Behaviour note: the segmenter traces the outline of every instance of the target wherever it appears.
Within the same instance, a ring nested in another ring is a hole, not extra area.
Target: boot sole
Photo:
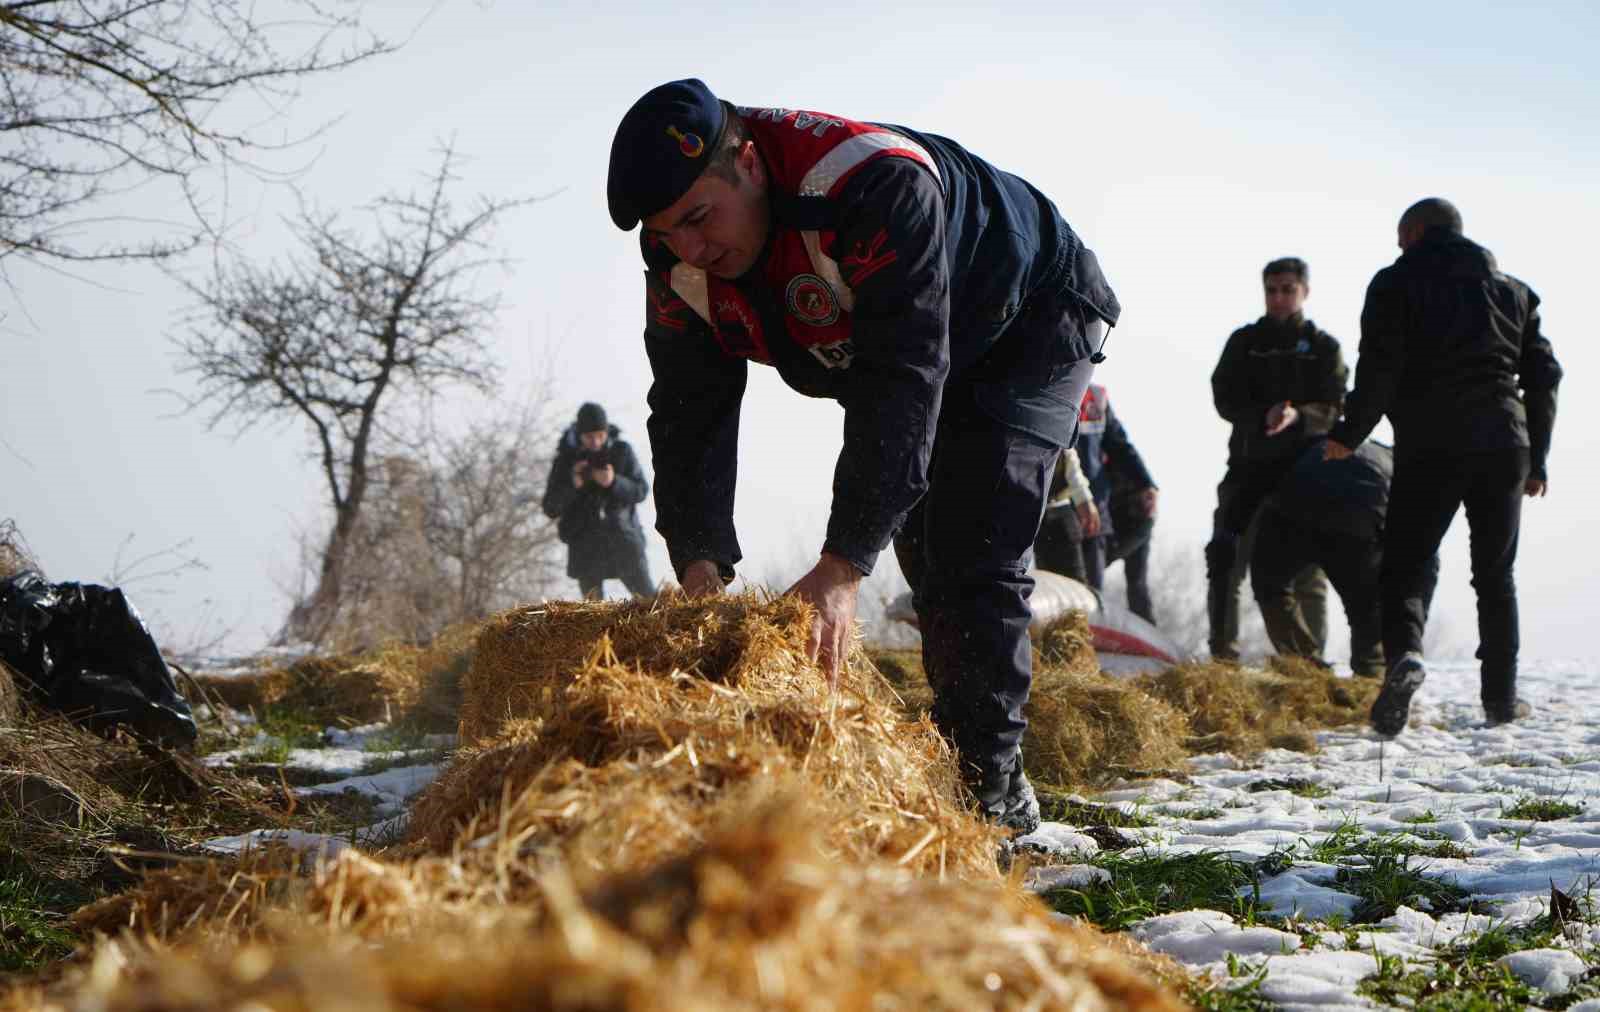
[[[1386,738],[1393,738],[1403,731],[1409,719],[1410,702],[1425,680],[1426,672],[1419,666],[1385,683],[1370,712],[1370,724],[1375,732]]]

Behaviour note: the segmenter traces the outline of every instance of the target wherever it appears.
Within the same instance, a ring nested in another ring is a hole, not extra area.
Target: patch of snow
[[[1034,893],[1044,893],[1063,888],[1080,888],[1094,883],[1109,881],[1112,876],[1108,870],[1088,865],[1074,864],[1044,866],[1029,868],[1024,878],[1023,888]]]
[[[1348,918],[1361,902],[1357,896],[1330,888],[1293,871],[1289,871],[1272,877],[1261,884],[1260,893],[1261,906],[1265,912],[1284,917],[1297,915],[1302,918],[1321,920],[1337,915]],[[1241,894],[1247,895],[1250,890],[1243,890]]]
[[[347,839],[327,835],[294,830],[272,829],[258,829],[236,836],[214,838],[206,841],[203,846],[206,850],[219,854],[236,854],[270,844],[280,844],[313,856],[333,857],[350,845]]]
[[[1038,851],[1047,854],[1066,857],[1091,856],[1099,852],[1100,846],[1093,838],[1061,823],[1045,822],[1033,833],[1017,838],[1013,843],[1018,848]]]
[[[1284,1010],[1301,1010],[1369,1009],[1374,1006],[1354,994],[1358,982],[1377,971],[1377,961],[1370,953],[1327,951],[1269,957],[1261,962],[1267,972],[1259,994]]]
[[[1293,952],[1301,947],[1299,935],[1266,927],[1239,927],[1227,913],[1208,910],[1191,910],[1148,918],[1133,925],[1129,930],[1132,935],[1153,950],[1170,955],[1188,964],[1204,965],[1225,962],[1227,956],[1263,955]]]
[[[1497,964],[1505,967],[1530,986],[1551,994],[1564,994],[1586,972],[1586,965],[1580,957],[1568,950],[1547,948],[1522,951],[1511,953],[1497,960]]]
[[[301,796],[340,794],[350,792],[367,795],[375,799],[375,812],[386,817],[398,815],[404,808],[405,802],[428,786],[439,774],[441,767],[435,764],[391,768],[375,774],[352,777],[328,783],[297,788],[296,793]]]

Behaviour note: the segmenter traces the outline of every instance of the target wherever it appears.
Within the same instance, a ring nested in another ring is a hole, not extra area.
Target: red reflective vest
[[[790,339],[829,368],[848,368],[854,351],[850,343],[853,288],[894,260],[897,254],[880,249],[888,236],[883,232],[836,260],[825,253],[836,237],[832,231],[779,228],[772,237],[763,266],[765,283],[781,302],[783,323]],[[765,159],[773,196],[835,198],[859,168],[882,157],[901,157],[915,160],[938,178],[939,171],[932,157],[917,141],[884,127],[809,111],[741,107],[737,111]],[[771,365],[772,357],[763,317],[738,286],[679,261],[665,278],[672,291],[710,326],[720,347],[728,354]],[[658,306],[657,321],[674,328],[676,306]]]

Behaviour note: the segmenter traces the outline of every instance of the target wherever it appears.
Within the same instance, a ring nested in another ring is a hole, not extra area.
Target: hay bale
[[[1084,611],[1068,611],[1049,623],[1036,636],[1037,658],[1047,664],[1071,673],[1090,675],[1100,672],[1100,667],[1087,617]]]
[[[1272,746],[1312,752],[1316,750],[1314,731],[1363,721],[1378,690],[1377,680],[1340,678],[1327,671],[1308,664],[1294,676],[1208,661],[1177,665],[1161,673],[1139,678],[1138,684],[1156,698],[1164,700],[1190,720],[1191,736],[1185,745],[1191,753],[1227,751],[1246,756]]]
[[[392,643],[359,653],[306,657],[289,665],[237,676],[196,675],[203,690],[234,709],[260,711],[270,706],[289,709],[329,725],[391,720],[429,731],[455,731],[461,703],[461,680],[470,663],[479,624],[464,623],[445,630],[429,644]]]
[[[804,779],[808,794],[837,813],[828,840],[839,856],[907,856],[916,867],[993,877],[996,833],[965,812],[958,776],[946,744],[926,720],[903,720],[893,694],[863,656],[854,657],[834,691],[804,653],[812,612],[789,597],[764,602],[750,595],[710,601],[669,600],[655,604],[563,604],[511,613],[485,627],[467,683],[462,739],[480,743],[460,751],[451,767],[413,806],[413,824],[422,844],[439,852],[471,824],[518,822],[523,804],[547,812],[552,796],[568,796],[585,832],[606,834],[607,799],[635,791],[623,823],[688,827],[663,837],[683,843],[718,812],[722,794],[735,795],[753,783],[792,773]],[[550,825],[538,823],[532,843],[554,840]],[[504,736],[485,743],[480,734],[498,728]],[[568,633],[568,623],[584,630],[585,640]]]
[[[1153,697],[1134,681],[1107,676],[1100,670],[1083,612],[1070,612],[1046,628],[1034,663],[1034,678],[1025,712],[1029,723],[1022,746],[1027,773],[1042,788],[1066,792],[1098,788],[1117,778],[1179,768],[1186,754],[1183,743],[1191,736],[1187,720],[1169,704]],[[918,651],[873,649],[868,657],[903,700],[903,712],[914,719],[928,713],[932,700]]]
[[[602,638],[617,665],[670,676],[676,673],[719,685],[736,686],[747,673],[765,668],[767,681],[790,682],[803,676],[815,681],[815,670],[803,660],[812,616],[809,606],[790,596],[763,603],[755,593],[694,599],[668,593],[646,602],[553,602],[503,613],[483,625],[474,659],[464,681],[459,734],[464,744],[491,740],[505,723],[516,718],[539,717],[560,703],[557,697],[575,673],[590,665]],[[878,700],[891,699],[879,678],[866,677],[859,652],[852,662],[845,689]]]
[[[1109,677],[1099,671],[1048,664],[1037,667],[1025,714],[1029,720],[1022,747],[1027,773],[1040,787],[1066,792],[1102,787],[1115,779],[1170,771],[1181,767],[1187,754],[1183,744],[1190,735],[1189,720],[1171,705],[1150,695],[1130,679]]]
[[[1126,941],[1111,941],[1089,928],[1057,922],[1039,902],[1007,882],[944,883],[883,861],[842,865],[828,857],[816,813],[804,797],[780,798],[712,829],[703,842],[679,857],[582,886],[556,866],[536,884],[545,914],[534,918],[484,897],[472,915],[447,914],[420,921],[411,933],[372,944],[347,934],[288,936],[285,944],[122,949],[120,959],[74,970],[49,996],[54,1001],[120,1012],[152,1008],[269,1007],[277,1009],[492,1009],[617,1010],[790,1008],[1178,1010],[1183,1005],[1132,958]]]

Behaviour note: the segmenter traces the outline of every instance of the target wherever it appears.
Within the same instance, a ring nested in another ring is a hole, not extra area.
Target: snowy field
[[[1382,742],[1365,730],[1322,732],[1316,755],[1277,750],[1246,760],[1215,754],[1192,759],[1186,779],[1145,781],[1078,801],[1114,807],[1118,829],[1049,821],[1027,841],[1048,864],[1030,869],[1028,884],[1059,909],[1106,902],[1123,877],[1148,869],[1197,867],[1238,877],[1225,900],[1117,924],[1152,948],[1255,996],[1257,1006],[1302,1009],[1409,1007],[1411,999],[1381,1001],[1356,992],[1362,981],[1423,971],[1477,940],[1502,941],[1489,955],[1549,1006],[1600,1012],[1600,955],[1600,931],[1589,894],[1600,881],[1600,713],[1591,694],[1595,665],[1574,663],[1541,664],[1523,673],[1520,693],[1535,709],[1526,721],[1493,729],[1484,727],[1475,662],[1434,665],[1412,708],[1412,724],[1397,740]],[[354,840],[363,846],[399,831],[404,803],[437,775],[435,764],[403,765],[403,754],[394,768],[297,789],[303,794],[354,791],[372,795],[386,821]],[[382,730],[377,726],[329,734],[329,750],[296,750],[289,760],[334,775],[357,772],[365,739]],[[255,833],[211,842],[225,852],[273,836],[299,847],[336,850],[350,842],[307,834]],[[1552,890],[1577,902],[1552,929]]]
[[[1274,750],[1244,763],[1222,754],[1194,759],[1188,781],[1154,780],[1099,796],[1145,824],[1120,830],[1135,843],[1118,857],[1137,860],[1209,853],[1258,870],[1259,881],[1240,893],[1259,897],[1254,909],[1276,926],[1245,923],[1223,911],[1189,910],[1144,919],[1129,926],[1136,938],[1194,968],[1241,981],[1259,976],[1258,994],[1281,1008],[1362,1008],[1376,1004],[1355,994],[1357,982],[1378,973],[1380,956],[1426,964],[1441,950],[1486,932],[1531,925],[1550,914],[1552,888],[1581,901],[1584,914],[1541,948],[1504,955],[1502,962],[1519,978],[1549,995],[1562,994],[1600,960],[1600,931],[1585,900],[1600,880],[1600,713],[1593,696],[1594,664],[1543,664],[1523,673],[1520,694],[1535,707],[1530,719],[1493,729],[1483,726],[1476,662],[1433,666],[1412,708],[1412,726],[1391,742],[1357,730],[1320,733],[1317,755]],[[1411,853],[1404,864],[1428,880],[1454,884],[1448,904],[1422,894],[1375,922],[1354,923],[1363,903],[1358,884],[1383,850]],[[1083,863],[1073,866],[1035,871],[1038,892],[1110,882],[1117,866],[1077,827],[1046,823],[1033,842]],[[1598,1012],[1600,999],[1572,1004],[1572,1008]]]

